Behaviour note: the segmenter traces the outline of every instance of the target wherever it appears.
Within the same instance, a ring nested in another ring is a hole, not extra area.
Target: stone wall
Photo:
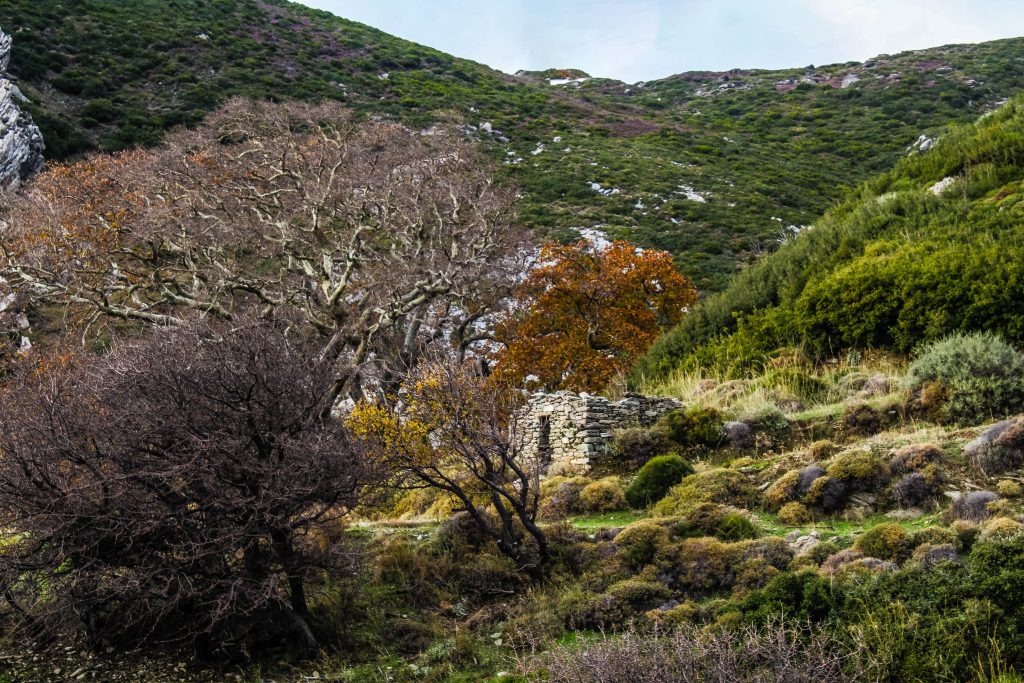
[[[538,456],[549,463],[547,473],[552,474],[587,471],[590,460],[608,447],[615,429],[632,426],[646,426],[654,423],[663,415],[683,405],[672,398],[650,397],[633,394],[614,402],[602,397],[563,391],[549,394],[539,393],[531,397],[521,419],[525,453],[529,456]]]

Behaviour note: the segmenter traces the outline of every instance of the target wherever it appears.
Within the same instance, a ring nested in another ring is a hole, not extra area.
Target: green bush
[[[614,583],[605,593],[624,602],[637,609],[650,609],[667,600],[671,595],[670,589],[659,583],[633,578]]]
[[[672,527],[674,535],[679,538],[696,538],[708,536],[716,536],[720,525],[727,515],[732,514],[733,508],[715,503],[709,503],[705,502],[688,509],[685,513]]]
[[[625,509],[627,504],[621,483],[616,477],[607,477],[586,485],[580,492],[579,497],[580,505],[583,512],[590,514],[610,512]]]
[[[680,543],[670,570],[676,587],[690,594],[704,594],[718,589],[731,587],[735,581],[735,575],[732,568],[739,557],[739,551],[734,545],[726,544],[714,538],[701,538],[685,539]]]
[[[725,516],[719,524],[715,534],[717,538],[727,541],[738,541],[748,539],[756,539],[760,534],[759,528],[746,516],[740,513],[730,513]]]
[[[660,501],[672,487],[694,472],[692,466],[680,456],[672,454],[654,457],[644,464],[625,492],[625,498],[633,508],[642,508]]]
[[[667,430],[668,437],[674,442],[685,448],[703,447],[714,448],[721,444],[724,437],[722,428],[723,422],[723,416],[715,409],[693,405],[687,408],[674,411],[662,417],[658,424]]]
[[[851,450],[834,457],[827,467],[827,475],[833,479],[841,481],[846,485],[849,491],[873,491],[888,483],[890,476],[889,466],[881,457],[869,451],[857,450]]]
[[[781,615],[798,620],[821,621],[827,618],[834,608],[836,602],[834,589],[830,581],[822,577],[811,569],[798,572],[783,573],[774,577],[760,590],[752,592],[740,601],[739,606],[744,615],[745,620],[763,624],[777,618]]]
[[[955,334],[925,346],[919,351],[910,367],[911,386],[920,390],[931,383],[944,389],[944,401],[939,408],[941,419],[952,424],[975,424],[1019,412],[1024,404],[1024,362],[1016,350],[996,334],[983,332],[968,334]]]
[[[650,520],[645,519],[634,523],[621,530],[614,538],[614,542],[619,551],[620,556],[629,565],[634,568],[638,568],[651,562],[659,552],[669,544],[669,531],[664,527]]]
[[[901,562],[908,559],[913,549],[913,543],[909,534],[902,526],[896,523],[882,523],[866,531],[856,539],[854,547],[868,556],[880,559]]]
[[[956,531],[947,527],[937,526],[931,526],[916,531],[911,534],[911,541],[912,545],[917,546],[928,544],[935,546],[948,544],[959,550],[961,546],[960,540]]]
[[[747,507],[756,499],[756,491],[746,476],[734,470],[724,469],[713,469],[691,475],[670,490],[666,496],[654,508],[655,514],[666,516],[684,515],[702,503],[715,503],[740,507]]]
[[[794,500],[798,496],[801,478],[799,470],[792,470],[785,473],[765,490],[762,496],[763,505],[767,510],[772,511],[778,510],[790,501]]]
[[[812,521],[812,515],[806,506],[796,501],[787,503],[781,507],[778,513],[779,520],[784,524],[791,526],[797,526],[806,524]]]

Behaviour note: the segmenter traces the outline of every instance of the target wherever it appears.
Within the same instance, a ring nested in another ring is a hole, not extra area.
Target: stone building
[[[683,406],[675,399],[631,394],[619,401],[610,401],[604,397],[562,391],[553,393],[536,393],[530,399],[521,419],[525,453],[529,456],[538,456],[548,463],[547,474],[586,471],[592,458],[605,450],[610,443],[614,429],[632,426],[646,426],[654,423],[663,415]]]

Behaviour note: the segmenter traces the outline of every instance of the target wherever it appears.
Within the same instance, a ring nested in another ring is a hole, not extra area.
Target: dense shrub
[[[854,548],[849,548],[838,551],[826,558],[821,564],[820,571],[824,576],[833,576],[846,566],[865,557],[862,552]]]
[[[797,526],[806,524],[812,521],[812,515],[805,505],[795,501],[784,504],[778,513],[779,520],[784,524],[791,526]]]
[[[1024,488],[1019,482],[1012,480],[1000,480],[995,487],[995,492],[999,495],[1005,498],[1019,498],[1024,492]]]
[[[770,564],[764,558],[756,557],[739,563],[735,569],[736,578],[733,590],[734,594],[743,594],[763,587],[772,579],[780,574],[780,570]]]
[[[833,455],[837,451],[837,446],[831,441],[826,439],[823,439],[812,442],[808,447],[806,451],[807,457],[814,461],[820,461],[825,460]]]
[[[667,430],[662,427],[628,427],[614,432],[612,441],[606,453],[596,458],[595,465],[605,469],[615,469],[619,471],[630,471],[638,469],[653,458],[668,454],[678,447],[669,439]]]
[[[642,508],[657,502],[662,499],[669,490],[694,471],[691,465],[681,457],[675,454],[658,456],[649,460],[641,469],[625,491],[625,498],[633,508]]]
[[[749,506],[756,497],[756,491],[745,475],[734,470],[724,469],[713,469],[691,475],[670,490],[668,494],[654,508],[655,514],[669,516],[685,514],[701,503],[715,503],[745,507]]]
[[[901,562],[909,558],[913,548],[911,537],[903,527],[896,523],[882,523],[866,531],[857,538],[854,547],[868,556],[880,559]]]
[[[960,540],[956,532],[952,529],[948,527],[936,526],[931,526],[916,531],[911,534],[911,539],[912,545],[917,546],[928,544],[936,546],[948,544],[960,550]]]
[[[581,512],[580,495],[584,488],[591,483],[587,478],[581,477],[551,476],[541,482],[541,493],[540,514],[547,519],[560,519]]]
[[[625,509],[627,505],[621,482],[615,477],[607,477],[586,485],[579,493],[579,500],[581,508],[584,513],[602,513]]]
[[[841,418],[844,429],[852,434],[868,436],[878,433],[882,429],[883,417],[877,409],[865,402],[854,402],[845,407]]]
[[[931,479],[921,472],[913,472],[896,481],[893,486],[893,492],[898,502],[901,507],[914,507],[922,505],[935,497],[938,492],[938,481]]]
[[[910,368],[911,385],[919,389],[929,383],[938,384],[946,391],[945,400],[939,411],[944,421],[957,424],[976,424],[995,417],[1002,417],[1020,411],[1024,403],[1024,363],[1017,351],[996,334],[983,332],[968,334],[955,334],[928,345],[920,350]]]
[[[671,595],[671,591],[665,586],[656,582],[632,578],[615,583],[606,590],[607,594],[628,604],[635,609],[650,609],[667,600]]]
[[[800,472],[795,469],[784,474],[767,488],[762,495],[762,501],[765,508],[770,511],[778,510],[787,503],[797,498],[800,492]]]
[[[757,538],[760,534],[760,530],[746,515],[736,512],[725,515],[717,527],[715,534],[717,538],[727,541],[737,541]]]
[[[735,581],[734,564],[738,558],[738,548],[714,538],[698,538],[684,539],[680,544],[673,559],[671,569],[676,587],[691,594],[705,594],[714,590],[731,587]]]
[[[1024,612],[1020,607],[1024,602],[1024,535],[1018,534],[1012,536],[990,538],[975,544],[967,560],[971,578],[971,590],[978,596],[993,603],[1002,610],[1005,626],[1000,634],[1003,651],[1019,665],[1024,664]]]
[[[833,587],[829,581],[813,571],[805,571],[782,573],[771,579],[764,588],[745,596],[738,605],[746,620],[758,623],[766,623],[783,614],[790,618],[817,622],[826,619],[834,607],[835,600]]]
[[[742,541],[734,545],[735,550],[738,554],[738,558],[740,562],[755,558],[761,558],[774,567],[781,570],[786,568],[793,558],[794,554],[786,541],[782,538],[774,536]]]
[[[890,474],[888,464],[877,455],[869,451],[859,450],[852,450],[837,456],[828,464],[827,473],[832,479],[842,481],[847,487],[849,491],[874,491],[888,483]]]
[[[669,542],[669,531],[664,527],[650,520],[641,520],[622,529],[615,537],[614,542],[619,551],[620,556],[629,565],[635,569],[651,562],[655,557]]]
[[[658,425],[667,430],[668,437],[675,443],[685,448],[703,447],[712,448],[719,446],[724,438],[723,429],[723,417],[716,409],[693,405],[683,409],[677,410],[667,414],[660,419]]]
[[[945,452],[935,444],[929,443],[922,444],[912,444],[899,448],[890,459],[889,465],[893,473],[901,475],[921,470],[929,464],[940,464],[946,460]]]
[[[683,538],[695,538],[705,536],[716,536],[720,525],[727,515],[733,514],[733,508],[715,503],[701,503],[686,511],[684,515],[673,525],[672,530],[676,537]]]
[[[805,497],[806,503],[827,512],[838,510],[845,504],[849,491],[844,481],[826,475],[815,479],[812,483]]]
[[[460,511],[455,513],[438,525],[434,533],[434,540],[439,547],[456,552],[465,552],[470,549],[478,550],[490,540],[480,525],[470,513],[465,511]],[[482,509],[481,514],[490,514]]]
[[[986,521],[982,524],[979,539],[984,540],[995,538],[1001,538],[1017,536],[1024,533],[1024,525],[1014,519],[1007,517],[995,517]]]

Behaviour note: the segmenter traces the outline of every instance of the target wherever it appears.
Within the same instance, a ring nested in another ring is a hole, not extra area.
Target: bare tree
[[[310,627],[305,585],[317,568],[332,564],[342,518],[375,478],[365,459],[350,447],[335,422],[320,418],[335,378],[329,364],[318,363],[319,347],[288,331],[284,324],[238,319],[231,325],[187,324],[120,345],[104,357],[52,356],[5,383],[0,408],[0,511],[3,526],[18,535],[0,548],[0,589],[26,625],[44,634],[80,623],[93,643],[174,640],[217,646],[227,642],[250,644],[283,632],[308,649],[317,645]]]
[[[372,375],[384,394],[436,342],[454,343],[463,350],[476,339],[475,325],[508,290],[525,235],[513,224],[514,191],[494,184],[482,157],[453,131],[424,136],[395,124],[359,121],[338,105],[271,104],[234,100],[195,131],[178,131],[159,151],[100,158],[45,173],[6,214],[1,274],[15,290],[37,301],[61,304],[88,324],[111,318],[160,324],[181,324],[189,310],[228,320],[250,306],[269,316],[301,320],[322,335],[321,355],[336,364],[335,394],[359,394],[361,381]]]
[[[688,626],[669,632],[644,632],[632,629],[616,637],[605,638],[583,648],[558,648],[542,656],[522,661],[520,667],[525,675],[540,676],[555,683],[820,683],[860,681],[869,679],[858,661],[859,653],[850,649],[825,630],[806,624],[773,620],[761,627],[745,626],[735,630],[709,630]]]
[[[524,433],[519,427],[521,394],[508,386],[480,376],[464,362],[445,360],[424,364],[404,386],[402,417],[384,406],[358,406],[350,419],[350,426],[362,443],[396,474],[398,487],[413,488],[428,487],[452,495],[461,505],[460,510],[470,515],[482,532],[495,541],[499,550],[535,581],[545,577],[552,557],[548,540],[537,521],[540,493],[539,480],[544,468],[541,454],[524,447]]]

